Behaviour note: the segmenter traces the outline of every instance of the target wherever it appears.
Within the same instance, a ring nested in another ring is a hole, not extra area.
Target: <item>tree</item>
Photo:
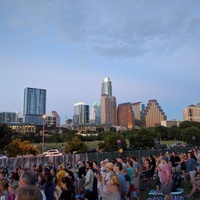
[[[6,145],[7,145],[11,142],[12,138],[11,140],[12,133],[12,130],[4,123],[5,124],[0,124],[0,150],[3,151]]]
[[[76,151],[76,153],[85,153],[87,150],[87,145],[78,138],[80,137],[75,136],[72,140],[67,143],[69,144],[67,144],[65,149],[65,153],[74,153],[72,152]]]
[[[129,138],[130,143],[133,148],[134,146],[134,149],[148,148],[147,149],[151,148],[155,146],[154,139],[155,138],[160,138],[160,134],[157,132],[152,128],[143,128],[139,130],[138,129],[138,133]]]
[[[181,129],[174,125],[175,126],[170,127],[168,133],[168,138],[171,139],[178,140],[182,140]]]
[[[179,128],[184,129],[190,127],[195,127],[200,128],[200,122],[190,121],[184,121],[180,123]]]
[[[163,126],[157,126],[156,128],[155,126],[155,131],[160,134],[161,140],[167,139],[168,137],[168,128]]]
[[[113,151],[117,151],[119,148],[126,149],[127,145],[126,146],[126,142],[122,134],[115,132],[108,132],[108,133],[104,135],[104,143],[100,143],[99,149],[104,148],[104,151],[109,151],[107,152]],[[118,146],[117,140],[121,140],[121,146]]]
[[[124,131],[124,132],[127,137],[128,138],[132,136],[138,132],[138,129],[130,129],[132,130],[128,130]]]
[[[63,132],[60,136],[62,142],[66,142],[72,140],[73,137],[74,139],[75,135],[74,131],[71,131],[67,129],[67,132],[65,129],[65,133],[63,130]]]
[[[29,141],[25,140],[26,141],[21,141],[21,139],[16,139],[14,140],[5,147],[5,151],[6,150],[8,155],[11,157],[17,157],[15,156],[20,155],[22,156],[26,154],[33,154],[34,156],[38,154],[38,149],[32,145]]]
[[[189,127],[181,131],[182,138],[184,142],[192,144],[193,143],[192,138],[194,135],[196,139],[196,143],[199,144],[200,144],[200,129],[196,127]]]

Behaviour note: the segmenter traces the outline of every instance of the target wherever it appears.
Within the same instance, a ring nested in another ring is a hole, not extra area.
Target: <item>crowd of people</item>
[[[133,155],[129,157],[125,158],[122,157],[111,160],[106,159],[98,163],[95,161],[80,161],[73,166],[65,162],[57,166],[52,163],[37,166],[35,165],[29,169],[21,168],[17,168],[11,171],[6,168],[0,169],[0,200],[73,200],[77,199],[100,200],[126,200],[141,199],[141,177],[145,178],[147,184],[145,188],[150,189],[151,187],[151,180],[156,179],[156,189],[157,193],[161,191],[167,200],[172,200],[173,174],[180,173],[183,181],[189,181],[192,185],[191,193],[185,196],[187,198],[191,198],[198,191],[200,191],[200,150],[192,150],[186,153],[176,154],[175,152],[156,155],[151,155],[147,157],[143,157],[140,161]]]

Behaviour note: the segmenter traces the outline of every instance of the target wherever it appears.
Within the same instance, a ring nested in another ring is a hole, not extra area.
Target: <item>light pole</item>
[[[44,153],[44,127],[46,116],[47,115],[44,115],[42,116],[43,120],[43,127],[42,140],[42,153]]]

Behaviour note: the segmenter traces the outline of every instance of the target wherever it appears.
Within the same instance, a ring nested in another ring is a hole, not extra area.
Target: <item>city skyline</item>
[[[125,5],[123,1],[85,1],[48,1],[2,0],[0,10],[1,35],[0,40],[0,64],[1,68],[0,89],[1,93],[0,112],[12,112],[17,111],[23,116],[23,92],[25,87],[38,88],[43,88],[47,90],[46,111],[47,116],[52,111],[56,110],[64,124],[65,117],[73,119],[73,105],[77,102],[84,102],[91,107],[94,101],[100,102],[101,96],[101,84],[103,78],[110,77],[112,82],[112,95],[116,97],[117,104],[129,102],[141,102],[147,105],[149,99],[157,99],[168,119],[183,119],[182,110],[192,104],[196,105],[200,101],[199,88],[200,61],[199,57],[200,47],[200,15],[199,10],[200,2],[196,0],[191,2],[179,0],[170,3],[158,0],[148,1],[127,1]]]

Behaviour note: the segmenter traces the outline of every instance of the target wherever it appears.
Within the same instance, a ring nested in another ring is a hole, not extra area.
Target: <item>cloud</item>
[[[11,27],[18,28],[23,26],[24,24],[23,20],[19,19],[20,18],[17,18],[9,20],[9,23]]]
[[[26,19],[26,23],[31,24],[33,29],[39,30],[47,35],[52,29],[61,43],[68,44],[80,43],[87,44],[89,50],[99,55],[109,57],[135,57],[143,55],[150,52],[163,54],[173,51],[188,43],[195,43],[200,40],[200,16],[198,10],[200,6],[200,1],[187,2],[179,0],[171,3],[163,1],[155,0],[150,2],[146,0],[142,1],[135,1],[129,0],[125,2],[112,0],[110,1],[67,1],[53,1],[37,1],[33,3],[25,1],[20,1],[22,5],[16,4],[17,15]],[[24,25],[22,18],[11,19],[10,24],[16,27]]]

